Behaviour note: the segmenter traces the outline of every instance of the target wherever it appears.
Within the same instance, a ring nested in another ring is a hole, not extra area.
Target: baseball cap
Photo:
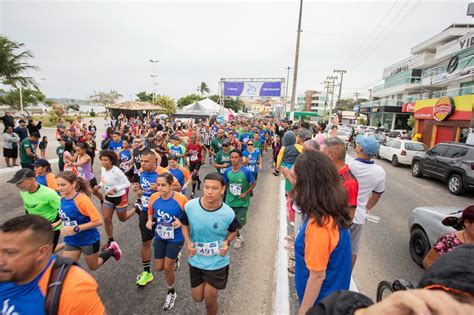
[[[35,167],[46,167],[50,166],[50,163],[45,159],[39,159],[35,161],[34,166]]]
[[[19,170],[15,173],[15,174],[11,179],[7,181],[8,183],[17,184],[21,182],[26,179],[31,178],[35,178],[36,176],[35,172],[32,170],[28,168],[23,168]]]
[[[440,289],[450,292],[474,295],[474,264],[472,263],[474,260],[474,244],[465,244],[457,247],[453,250],[439,257],[425,273],[420,281],[418,286],[419,288]]]
[[[222,143],[222,145],[226,145],[229,146],[231,144],[229,140],[224,140]]]
[[[355,142],[361,146],[363,151],[368,157],[372,157],[377,155],[378,154],[380,145],[376,139],[371,137],[367,137],[363,135],[358,135],[356,138]]]

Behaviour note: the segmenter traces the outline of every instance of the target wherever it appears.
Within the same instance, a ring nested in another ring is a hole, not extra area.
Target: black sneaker
[[[197,184],[197,189],[200,190],[201,190],[201,181],[199,180]]]
[[[134,205],[135,211],[139,216],[143,210],[142,209],[142,204],[138,202],[137,201]]]

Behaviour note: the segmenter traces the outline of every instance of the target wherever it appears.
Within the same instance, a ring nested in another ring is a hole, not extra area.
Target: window
[[[409,151],[426,151],[427,149],[427,147],[422,143],[405,143],[405,149]]]
[[[394,141],[392,145],[392,148],[396,149],[400,149],[401,147],[401,142],[399,141]]]
[[[431,155],[436,156],[446,156],[447,151],[449,147],[446,145],[437,145],[431,149]]]
[[[460,158],[465,156],[468,150],[469,149],[461,147],[455,146],[450,146],[448,150],[447,149],[446,157],[451,158]]]
[[[394,141],[390,140],[386,142],[385,145],[385,146],[390,147],[391,147]]]

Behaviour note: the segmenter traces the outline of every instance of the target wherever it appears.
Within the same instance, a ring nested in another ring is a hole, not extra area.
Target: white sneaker
[[[234,248],[237,249],[241,248],[242,246],[243,241],[243,237],[241,236],[237,237],[237,238],[234,244]]]
[[[175,301],[177,297],[177,295],[176,291],[173,293],[169,293],[167,294],[165,303],[164,303],[162,308],[166,311],[170,310],[174,307]]]

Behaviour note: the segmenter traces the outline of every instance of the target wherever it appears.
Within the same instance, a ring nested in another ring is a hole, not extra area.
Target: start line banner
[[[253,82],[249,81],[241,82],[228,82],[224,81],[224,96],[239,97],[281,97],[282,82]]]

